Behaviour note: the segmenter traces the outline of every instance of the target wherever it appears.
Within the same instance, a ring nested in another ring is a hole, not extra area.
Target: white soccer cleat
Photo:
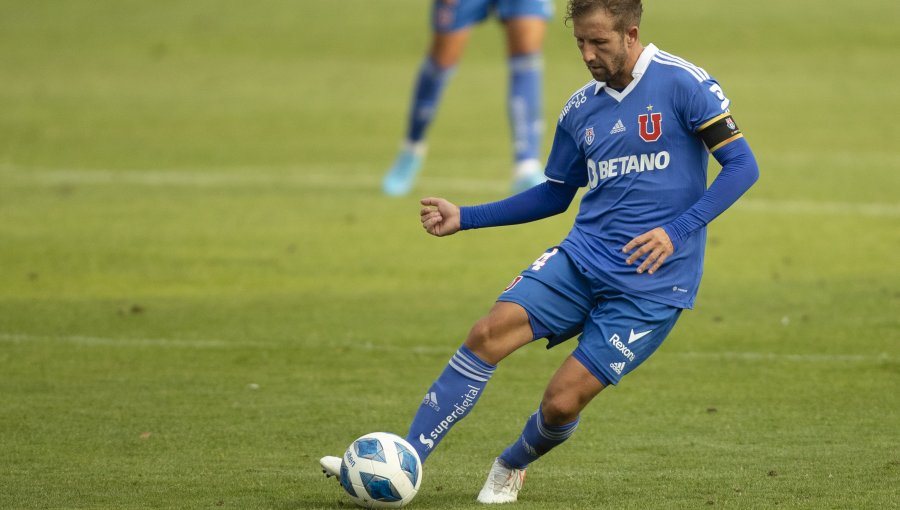
[[[493,464],[485,484],[477,498],[478,502],[486,504],[493,504],[512,503],[517,501],[517,496],[519,491],[523,485],[526,473],[526,469],[518,469],[509,467],[497,457]]]
[[[329,456],[325,456],[319,460],[323,472],[327,478],[330,477],[335,477],[339,478],[342,461],[341,457]]]

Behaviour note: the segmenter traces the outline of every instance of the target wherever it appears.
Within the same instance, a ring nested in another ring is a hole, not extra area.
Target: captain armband
[[[711,119],[700,127],[697,132],[700,137],[710,152],[712,152],[737,139],[743,137],[741,130],[731,116],[730,112],[726,112]]]

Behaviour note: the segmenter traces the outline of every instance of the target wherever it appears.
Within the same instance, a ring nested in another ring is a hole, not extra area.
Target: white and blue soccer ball
[[[369,508],[397,508],[408,504],[418,492],[422,478],[422,465],[416,450],[404,439],[394,434],[383,432],[374,432],[356,439],[347,449],[343,456],[340,472],[340,483],[355,504]]]

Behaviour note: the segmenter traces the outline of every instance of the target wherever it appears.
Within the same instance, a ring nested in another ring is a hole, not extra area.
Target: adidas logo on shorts
[[[623,370],[625,366],[625,362],[620,362],[618,363],[611,363],[610,366],[616,373],[621,375],[622,371]]]

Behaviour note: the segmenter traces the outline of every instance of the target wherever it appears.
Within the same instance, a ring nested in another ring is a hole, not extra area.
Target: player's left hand
[[[633,238],[629,243],[624,246],[623,252],[628,253],[633,251],[626,260],[626,264],[631,265],[645,255],[646,257],[638,268],[636,273],[642,273],[647,270],[648,274],[653,274],[674,251],[674,247],[669,237],[663,228],[659,227]]]

